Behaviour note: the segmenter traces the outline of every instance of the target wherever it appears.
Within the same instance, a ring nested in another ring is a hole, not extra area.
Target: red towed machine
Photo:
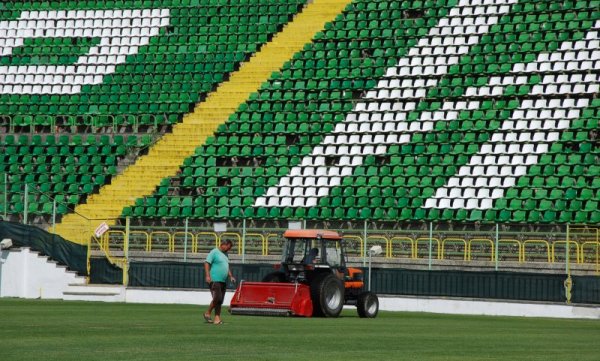
[[[266,315],[338,317],[344,305],[356,305],[359,317],[375,318],[379,308],[379,302],[376,294],[364,290],[363,273],[360,269],[346,267],[346,258],[343,238],[337,232],[318,230],[289,230],[284,233],[285,241],[282,262],[276,266],[277,271],[269,274],[260,282],[241,282],[231,300],[230,309],[231,314],[254,315]]]

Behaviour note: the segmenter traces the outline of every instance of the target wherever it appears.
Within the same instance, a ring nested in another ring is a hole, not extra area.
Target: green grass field
[[[224,315],[225,325],[218,326],[204,323],[201,316],[203,308],[186,305],[149,305],[0,299],[0,360],[232,360],[499,360],[600,360],[600,351],[597,346],[600,335],[600,322],[592,320],[572,320],[441,315],[435,314],[382,312],[377,319],[359,319],[353,310],[344,311],[343,317],[336,319],[312,319],[239,316]]]

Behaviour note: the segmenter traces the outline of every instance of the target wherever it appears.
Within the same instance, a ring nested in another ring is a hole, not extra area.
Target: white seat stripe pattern
[[[385,77],[380,80],[376,89],[368,92],[364,101],[358,102],[353,113],[348,114],[345,120],[337,125],[331,135],[308,155],[303,158],[300,166],[293,167],[290,173],[300,175],[283,177],[273,191],[269,189],[266,194],[275,194],[268,197],[257,197],[254,206],[272,205],[265,198],[276,199],[276,206],[281,206],[283,199],[291,195],[282,192],[281,185],[286,184],[295,184],[294,179],[298,179],[300,184],[305,185],[304,178],[306,168],[315,167],[330,179],[326,186],[304,186],[305,194],[314,194],[306,198],[305,207],[316,205],[319,197],[327,196],[331,187],[339,185],[339,177],[351,175],[355,167],[362,165],[365,156],[370,155],[385,154],[389,145],[406,143],[410,142],[410,133],[433,130],[433,121],[438,114],[429,112],[426,116],[433,120],[425,122],[407,122],[407,114],[416,108],[418,101],[428,89],[437,85],[440,78],[448,72],[450,66],[458,63],[460,56],[467,53],[471,47],[479,42],[480,36],[488,32],[490,27],[498,22],[500,16],[510,11],[510,6],[517,0],[485,0],[473,1],[461,0],[458,5],[450,10],[448,16],[440,20],[436,27],[430,29],[428,35],[419,40],[418,44],[409,50],[408,55],[400,59],[397,65],[388,69]],[[399,75],[426,76],[430,79],[415,87],[411,95],[404,94],[393,99],[380,99],[378,90],[385,88],[392,78]],[[346,137],[340,136],[346,132],[346,126],[356,123],[358,118],[361,133],[377,132],[385,129],[398,135],[375,143],[363,137],[357,143],[349,144]],[[339,155],[352,155],[352,164],[325,166],[323,149],[329,148]],[[385,109],[390,112],[384,114],[384,120],[377,120],[369,118],[370,111]],[[475,13],[474,23],[478,26],[462,26],[463,20]],[[479,103],[466,102],[457,106],[466,108],[479,108]],[[424,65],[433,64],[438,56],[444,56],[446,63],[442,65]],[[433,54],[435,49],[444,49],[443,54]],[[457,117],[459,112],[453,112],[449,117]],[[378,104],[379,109],[371,108]],[[373,98],[379,102],[370,102]],[[389,123],[386,119],[394,120]]]
[[[0,56],[7,56],[12,54],[14,48],[22,46],[26,38],[89,37],[101,37],[100,43],[90,48],[88,53],[80,56],[74,65],[0,65],[0,94],[75,94],[80,92],[83,85],[101,84],[105,75],[114,73],[117,65],[125,62],[128,55],[136,54],[141,46],[148,45],[150,37],[159,35],[159,29],[169,24],[169,9],[123,10],[117,10],[26,11],[23,12],[18,20],[8,21],[0,21],[0,31],[6,32],[7,37],[0,37]]]
[[[571,121],[580,117],[581,110],[589,105],[589,99],[563,99],[553,98],[555,88],[546,86],[554,83],[554,78],[544,76],[540,82],[532,87],[530,94],[545,96],[547,101],[529,102],[515,111],[510,119],[504,122],[488,143],[484,144],[478,153],[470,159],[468,164],[460,167],[457,175],[452,177],[444,187],[437,189],[436,194],[425,202],[424,208],[479,209],[488,209],[493,208],[492,200],[504,197],[505,189],[514,186],[518,177],[526,174],[528,166],[538,163],[539,155],[547,152],[551,143],[559,139],[560,131],[570,127]],[[586,74],[591,70],[597,69],[600,64],[600,52],[578,51],[569,50],[579,48],[582,42],[599,39],[596,29],[600,28],[600,21],[597,21],[584,39],[576,42],[564,42],[556,53],[563,59],[570,58],[564,65],[568,68],[578,69],[570,77],[566,77],[560,88],[572,90],[561,92],[562,96],[576,94],[594,94],[600,90],[600,74]],[[534,63],[526,64],[515,64],[512,72],[536,72],[528,69],[537,69],[547,62],[548,54],[544,53],[539,55]],[[465,205],[441,200],[448,197],[452,198],[459,197],[472,199]],[[549,103],[554,104],[552,113],[542,114],[541,119],[536,119],[537,110],[544,110]],[[493,188],[492,194],[479,192],[474,195],[464,196],[482,187]],[[574,87],[583,83],[584,78],[588,86],[581,88]]]

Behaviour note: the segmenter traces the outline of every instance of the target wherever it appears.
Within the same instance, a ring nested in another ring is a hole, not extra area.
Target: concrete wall
[[[13,250],[3,250],[0,255],[0,297],[38,298],[51,299],[63,299],[63,292],[69,284],[81,284],[85,283],[85,279],[76,275],[74,272],[68,272],[65,267],[58,265],[28,248]]]
[[[27,249],[2,251],[0,258],[0,297],[59,299],[114,302],[169,304],[192,304],[204,307],[211,302],[210,291],[202,289],[178,289],[128,288],[118,285],[85,285],[85,280],[62,267]],[[575,306],[557,303],[496,301],[426,297],[408,297],[379,295],[381,311],[399,311],[475,315],[535,317],[600,319],[600,307],[579,305]],[[230,303],[234,290],[228,290],[225,299],[226,306]],[[346,306],[351,310],[355,307]]]
[[[600,307],[547,303],[531,303],[456,299],[390,296],[380,295],[380,310],[385,311],[420,312],[452,314],[500,316],[538,317],[561,318],[575,318],[600,319]],[[125,301],[133,303],[193,304],[198,305],[207,305],[211,300],[210,293],[205,290],[171,290],[132,288],[126,288]],[[225,299],[226,306],[230,303],[234,290],[228,290]],[[356,309],[352,306],[345,306],[349,309]]]
[[[535,317],[564,318],[577,318],[600,319],[600,307],[537,302],[538,303],[527,302],[505,301],[473,300],[426,297],[385,297],[380,297],[380,309],[392,311],[425,312],[451,314],[502,316]]]
[[[126,296],[126,302],[137,303],[154,303],[207,305],[211,302],[211,294],[206,290],[161,290],[137,288],[127,288],[125,298]],[[227,306],[230,303],[234,290],[227,290],[224,302]]]

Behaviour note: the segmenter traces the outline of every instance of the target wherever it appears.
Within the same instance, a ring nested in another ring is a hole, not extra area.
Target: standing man
[[[227,253],[232,247],[233,243],[229,240],[223,240],[219,247],[212,250],[208,255],[204,264],[205,278],[206,281],[209,285],[212,297],[212,301],[206,313],[204,313],[204,318],[207,322],[212,323],[211,314],[214,308],[215,313],[214,324],[219,325],[223,323],[220,316],[221,314],[221,307],[223,302],[226,289],[226,283],[228,276],[234,285],[236,281],[229,268],[229,261]]]

